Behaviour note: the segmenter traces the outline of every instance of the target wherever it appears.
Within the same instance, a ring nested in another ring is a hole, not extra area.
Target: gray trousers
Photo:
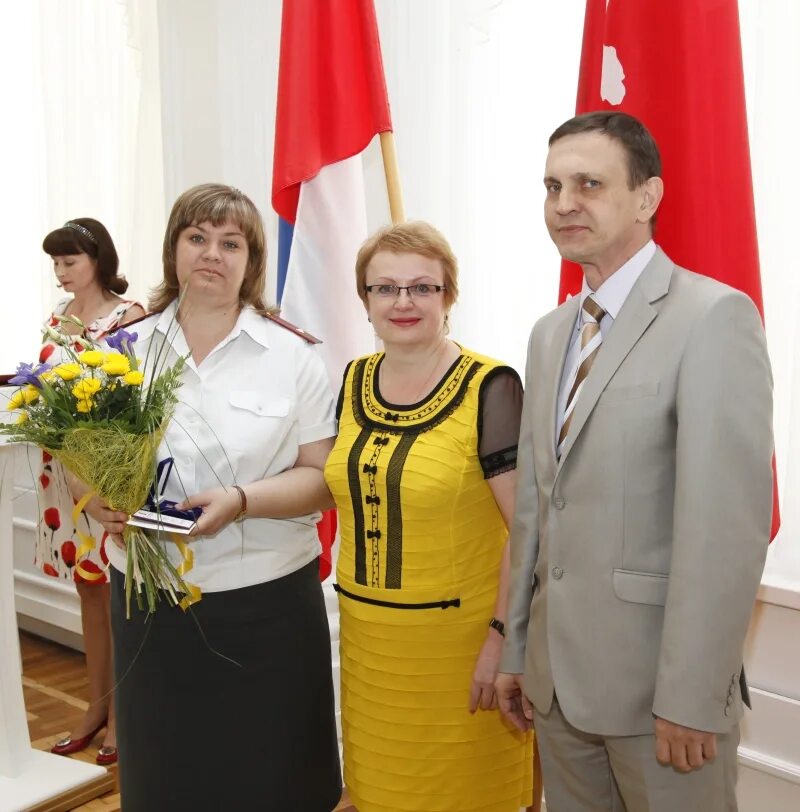
[[[612,737],[590,734],[573,727],[564,717],[556,699],[546,716],[534,711],[534,721],[541,762],[545,799],[548,812],[737,812],[735,791],[739,732],[738,726],[726,734],[717,736],[717,757],[698,770],[683,774],[669,766],[660,766],[655,755],[655,735]]]

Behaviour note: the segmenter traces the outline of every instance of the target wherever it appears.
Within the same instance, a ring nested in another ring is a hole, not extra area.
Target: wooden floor
[[[83,654],[35,636],[22,632],[20,636],[23,671],[23,687],[30,734],[33,746],[46,751],[59,739],[67,735],[72,727],[80,720],[88,705],[88,688]],[[76,808],[82,812],[113,812],[120,809],[120,796],[117,784],[114,791]],[[102,739],[102,732],[88,749],[69,757],[92,763]],[[343,800],[336,808],[336,812],[356,812],[354,807],[350,805],[345,793]],[[116,774],[116,766],[109,768]]]

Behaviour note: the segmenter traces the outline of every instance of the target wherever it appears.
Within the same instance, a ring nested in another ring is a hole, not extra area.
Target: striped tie
[[[589,295],[583,303],[581,311],[581,349],[576,364],[577,368],[573,385],[568,395],[562,427],[559,436],[557,450],[557,458],[561,456],[569,429],[574,408],[585,380],[602,344],[602,335],[600,329],[600,321],[607,312]]]

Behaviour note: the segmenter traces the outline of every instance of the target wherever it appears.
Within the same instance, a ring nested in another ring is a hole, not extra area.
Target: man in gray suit
[[[734,809],[738,725],[747,691],[742,670],[742,648],[768,546],[772,500],[771,373],[761,321],[752,300],[727,286],[676,266],[653,241],[653,223],[663,192],[659,152],[650,134],[638,120],[617,111],[578,115],[552,134],[545,173],[547,227],[562,256],[583,266],[584,290],[538,321],[530,337],[519,453],[516,513],[511,533],[512,565],[506,644],[496,687],[501,709],[520,729],[536,725],[548,812],[626,809],[630,812],[711,812]],[[699,195],[723,194],[724,189],[697,189]]]

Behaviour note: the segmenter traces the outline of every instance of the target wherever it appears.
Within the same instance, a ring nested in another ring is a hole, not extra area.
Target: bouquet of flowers
[[[90,490],[76,505],[77,514],[95,493],[113,509],[132,514],[142,507],[155,484],[157,450],[173,412],[185,359],[166,369],[159,352],[149,351],[144,363],[136,356],[135,343],[139,335],[120,329],[105,340],[106,349],[90,339],[80,338],[84,349],[78,351],[67,336],[47,326],[46,337],[62,346],[69,360],[54,366],[44,363],[36,365],[20,364],[10,383],[20,387],[12,395],[6,408],[18,412],[17,422],[0,426],[12,440],[35,444],[60,461],[66,469],[89,486]],[[170,562],[162,541],[137,527],[127,526],[124,535],[127,553],[126,594],[129,612],[131,594],[135,594],[138,606],[152,612],[162,594],[173,604],[187,605],[197,598],[197,589],[185,583],[182,576],[192,566],[184,544],[184,564],[177,568]],[[92,537],[82,537],[78,559],[95,545]],[[61,317],[61,321],[74,324],[84,333],[84,324],[72,317]],[[146,382],[142,367],[153,367]]]

